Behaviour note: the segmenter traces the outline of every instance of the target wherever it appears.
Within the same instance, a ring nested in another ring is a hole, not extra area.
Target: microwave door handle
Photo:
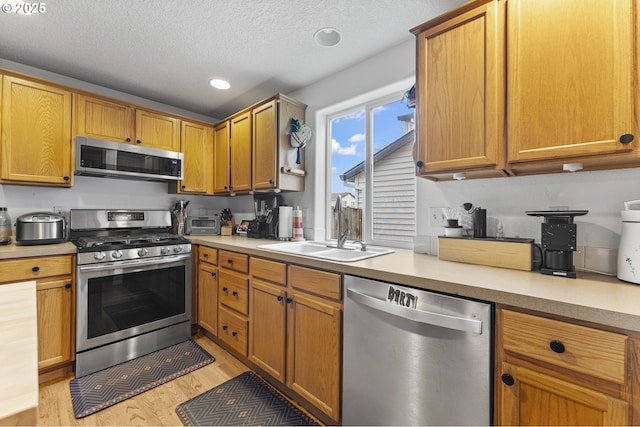
[[[451,329],[479,334],[482,334],[482,320],[471,319],[455,316],[403,307],[398,305],[394,305],[362,293],[358,292],[353,289],[347,289],[347,295],[353,300],[376,310],[380,311],[412,321],[436,326]]]
[[[141,260],[133,260],[117,261],[109,263],[94,264],[79,266],[79,271],[84,272],[89,271],[104,270],[116,267],[140,267],[148,265],[159,265],[171,263],[182,260],[191,258],[191,254],[184,254],[182,255],[168,256],[161,258],[156,258]]]

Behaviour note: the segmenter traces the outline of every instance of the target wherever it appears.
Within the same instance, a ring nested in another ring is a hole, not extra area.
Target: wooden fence
[[[344,207],[343,210],[343,220],[349,224],[349,232],[347,240],[353,241],[354,240],[362,240],[362,210],[359,208]],[[332,232],[331,234],[332,238],[337,239],[338,230],[337,220],[334,215],[332,223]],[[344,231],[344,224],[343,229]]]

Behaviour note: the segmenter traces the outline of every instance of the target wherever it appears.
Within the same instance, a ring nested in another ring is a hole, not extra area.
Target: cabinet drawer
[[[23,259],[8,260],[0,261],[0,283],[27,280],[36,280],[40,278],[68,275],[72,274],[72,256],[52,256],[48,257]]]
[[[248,255],[247,255],[223,250],[219,250],[219,266],[227,268],[243,273],[248,273],[249,259]]]
[[[219,316],[218,321],[219,325],[218,330],[218,337],[244,356],[247,356],[247,352],[248,320],[226,309],[221,307],[219,311]]]
[[[286,285],[286,264],[279,262],[267,260],[259,258],[251,258],[250,263],[250,271],[252,277],[258,278],[282,285]]]
[[[217,249],[204,246],[199,246],[199,259],[201,262],[205,262],[210,264],[217,265],[217,261],[218,251]]]
[[[292,265],[288,269],[289,277],[289,284],[294,288],[330,298],[340,300],[342,295],[342,284],[341,275],[334,273]]]
[[[515,353],[560,367],[617,383],[622,385],[625,381],[625,365],[627,337],[624,335],[546,318],[507,310],[503,310],[502,338],[504,350]]]
[[[247,276],[245,276],[224,271],[219,271],[219,283],[218,288],[219,302],[243,314],[248,315],[248,298],[249,280]]]

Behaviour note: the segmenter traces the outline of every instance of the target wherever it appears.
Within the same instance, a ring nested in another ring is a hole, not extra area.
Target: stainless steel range
[[[191,319],[191,245],[189,240],[171,233],[171,213],[167,210],[70,210],[70,239],[78,248],[76,284],[76,376],[79,377],[189,339]]]

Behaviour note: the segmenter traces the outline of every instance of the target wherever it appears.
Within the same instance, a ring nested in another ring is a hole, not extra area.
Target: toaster
[[[185,234],[189,235],[220,235],[221,223],[220,215],[218,212],[205,216],[187,217]]]

